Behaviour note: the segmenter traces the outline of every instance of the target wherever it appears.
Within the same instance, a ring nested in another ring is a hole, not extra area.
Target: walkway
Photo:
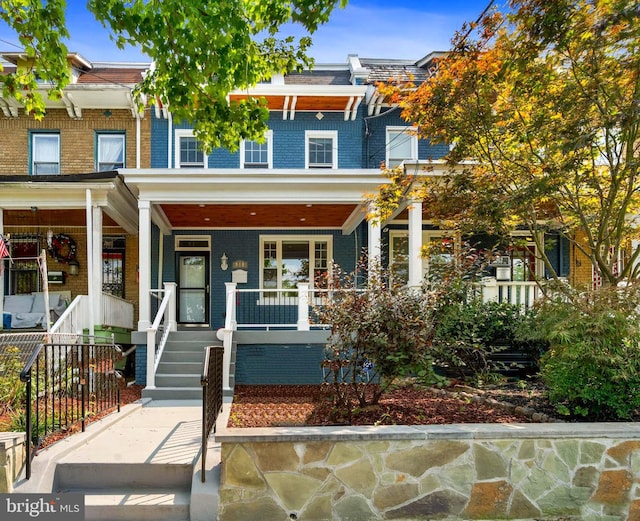
[[[33,460],[31,480],[19,480],[14,489],[15,493],[49,492],[53,490],[56,465],[95,465],[94,470],[99,465],[113,464],[152,465],[172,464],[193,465],[193,474],[191,488],[191,521],[202,519],[214,520],[217,509],[217,499],[219,480],[220,445],[210,438],[207,456],[206,482],[202,485],[200,455],[202,428],[202,408],[200,400],[152,400],[145,399],[122,407],[121,411],[89,425],[84,433],[75,434],[41,451]]]

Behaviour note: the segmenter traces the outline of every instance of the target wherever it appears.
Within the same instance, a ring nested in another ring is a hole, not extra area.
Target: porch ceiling
[[[194,204],[162,204],[161,208],[173,228],[330,228],[341,228],[357,208],[357,204]]]

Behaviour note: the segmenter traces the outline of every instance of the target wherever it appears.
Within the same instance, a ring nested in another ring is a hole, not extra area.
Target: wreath
[[[51,246],[49,249],[49,254],[60,263],[68,263],[69,261],[76,260],[77,248],[75,240],[71,237],[65,234],[58,234],[53,236]]]

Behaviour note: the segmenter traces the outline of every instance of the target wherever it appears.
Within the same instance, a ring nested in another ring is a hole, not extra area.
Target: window
[[[318,285],[320,280],[325,280],[329,269],[329,260],[331,256],[331,237],[321,236],[311,239],[305,237],[287,236],[279,237],[262,237],[261,242],[262,261],[261,287],[265,289],[296,289],[299,282],[309,282],[312,287]]]
[[[423,230],[422,237],[423,251],[427,252],[427,257],[422,258],[422,272],[425,277],[437,277],[439,272],[438,268],[447,266],[454,262],[458,242],[455,238],[455,233],[444,230]],[[390,236],[390,265],[393,276],[399,281],[408,282],[409,266],[409,239],[407,231],[391,231]]]
[[[305,159],[305,168],[323,168],[334,169],[338,167],[337,158],[337,131],[306,131],[305,136],[306,140]]]
[[[32,141],[31,145],[32,159],[31,171],[32,175],[43,175],[60,174],[60,135],[57,133],[39,133],[32,133]]]
[[[42,237],[38,235],[12,234],[10,242],[10,251],[13,262],[9,263],[9,280],[10,294],[29,294],[33,292],[41,291],[42,285],[41,277],[37,258],[45,245]]]
[[[417,136],[412,134],[412,127],[387,127],[386,132],[386,164],[387,168],[392,168],[397,167],[403,160],[413,160],[417,159],[418,153],[418,149]]]
[[[124,168],[125,164],[125,135],[113,133],[101,133],[97,135],[97,171],[112,171],[120,168]]]
[[[258,143],[257,141],[247,140],[242,140],[240,148],[240,168],[272,168],[272,132],[269,130],[265,136],[265,143]]]
[[[193,130],[176,130],[176,145],[175,168],[205,168],[206,162],[206,156],[202,150],[200,143],[193,135]]]

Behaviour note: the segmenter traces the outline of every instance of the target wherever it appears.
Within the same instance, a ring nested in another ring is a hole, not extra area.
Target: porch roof
[[[62,222],[70,226],[85,225],[87,200],[87,189],[91,194],[91,204],[102,208],[106,215],[105,225],[110,225],[111,221],[120,226],[129,233],[138,234],[138,216],[136,200],[124,184],[117,172],[101,172],[99,173],[66,175],[62,176],[0,176],[0,207],[4,212],[4,225],[21,224],[36,224],[31,222],[34,218],[32,210],[46,211],[51,221]]]
[[[193,229],[198,228],[339,228],[345,233],[350,233],[366,216],[363,206],[363,194],[375,192],[380,185],[387,182],[379,169],[347,169],[325,170],[287,169],[121,169],[120,173],[131,190],[139,199],[148,201],[154,206],[154,220],[166,234],[175,228]]]

